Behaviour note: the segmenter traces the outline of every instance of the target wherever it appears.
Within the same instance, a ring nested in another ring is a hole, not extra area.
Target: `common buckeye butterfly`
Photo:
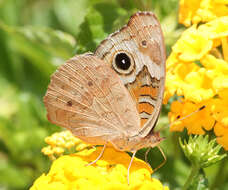
[[[112,145],[116,149],[122,151],[128,151],[133,153],[132,161],[136,151],[144,147],[155,147],[164,139],[159,136],[159,132],[154,132],[154,128],[159,116],[162,104],[165,81],[165,49],[163,36],[160,24],[155,15],[150,12],[138,12],[132,16],[127,24],[123,28],[107,37],[97,48],[94,53],[89,53],[75,56],[59,67],[57,71],[53,74],[44,99],[44,103],[47,110],[47,116],[49,121],[70,130],[75,136],[90,144],[103,145]]]

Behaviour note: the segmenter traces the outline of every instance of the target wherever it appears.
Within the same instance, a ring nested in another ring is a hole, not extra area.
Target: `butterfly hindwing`
[[[44,102],[48,113],[48,119],[53,123],[64,127],[72,131],[74,135],[79,137],[87,142],[95,144],[104,144],[105,142],[112,141],[113,138],[120,138],[124,135],[134,135],[137,131],[140,120],[134,103],[118,75],[103,61],[90,54],[83,54],[85,55],[76,56],[58,68],[58,70],[53,74],[46,94],[44,98]]]

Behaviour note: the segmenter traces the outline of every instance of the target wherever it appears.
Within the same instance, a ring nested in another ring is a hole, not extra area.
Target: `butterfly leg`
[[[148,153],[150,152],[151,148],[152,147],[149,147],[146,152],[145,155],[145,161],[148,166],[153,170],[153,169],[149,163],[148,160]]]
[[[147,160],[148,156],[149,151],[150,153],[151,147],[149,147],[146,152],[145,155],[145,160],[148,164],[148,158]]]
[[[129,164],[127,174],[127,178],[128,184],[129,186],[129,181],[130,169],[134,158],[137,151],[134,151]]]
[[[158,167],[153,170],[153,172],[154,172],[160,168],[166,163],[167,159],[163,151],[159,145],[157,147],[161,153],[164,159],[164,160]]]
[[[102,156],[106,147],[106,145],[105,143],[101,152],[97,158],[93,161],[86,165],[87,166],[91,165],[97,162]]]

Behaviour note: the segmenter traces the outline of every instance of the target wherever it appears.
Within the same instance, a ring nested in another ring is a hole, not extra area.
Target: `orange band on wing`
[[[156,88],[151,87],[153,86],[144,86],[139,89],[139,94],[142,95],[149,95],[154,99],[156,99],[158,94],[158,89]]]
[[[142,117],[140,121],[141,123],[141,127],[145,124],[148,119],[144,119]]]
[[[138,108],[139,113],[144,112],[149,113],[147,114],[152,114],[154,109],[153,105],[152,105],[148,103],[139,103]]]
[[[129,89],[128,89],[132,97],[138,104],[137,103],[137,108],[139,113],[143,113],[144,112],[150,115],[153,114],[154,108],[155,107],[148,102],[143,102],[139,103],[140,95],[141,97],[145,96],[149,96],[152,99],[156,101],[158,93],[158,88],[155,88],[151,86],[146,86],[146,85],[144,86],[136,86],[134,89],[133,87]],[[141,117],[141,126],[143,126],[148,119],[143,116],[139,116]]]

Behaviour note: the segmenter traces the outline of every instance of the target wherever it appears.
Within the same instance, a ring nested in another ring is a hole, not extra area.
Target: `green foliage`
[[[130,15],[138,10],[145,10],[154,11],[160,20],[162,25],[165,37],[168,55],[172,46],[183,30],[177,25],[178,0],[60,0],[48,0],[44,1],[40,0],[0,0],[0,111],[0,189],[28,189],[36,178],[49,169],[50,161],[40,153],[41,149],[44,145],[44,138],[60,128],[49,123],[46,118],[46,113],[42,100],[49,82],[51,73],[61,64],[75,54],[83,53],[89,51],[93,51],[100,42],[109,34],[113,32],[121,26],[126,23]],[[177,189],[183,185],[189,173],[190,168],[189,163],[185,160],[178,144],[178,138],[176,134],[170,134],[167,129],[162,135],[167,137],[162,146],[168,158],[165,166],[158,170],[155,174],[162,182],[168,184],[171,189]],[[228,169],[225,165],[222,169],[219,164],[217,166],[206,171],[206,175],[210,176],[211,184],[216,187],[220,185],[220,189],[225,189],[228,185],[224,177],[220,183],[212,182],[218,179],[216,172],[222,170],[226,173]],[[154,167],[158,166],[161,162],[162,157],[158,151],[155,149],[150,152],[148,157],[151,165]],[[167,113],[160,120],[160,125],[167,124]],[[145,150],[141,150],[137,155],[143,159]]]
[[[4,32],[8,34],[11,41],[11,45],[22,55],[26,57],[31,63],[36,65],[35,66],[39,71],[44,73],[48,75],[53,72],[56,65],[60,65],[66,59],[73,55],[72,53],[74,49],[76,43],[74,38],[70,35],[61,31],[54,30],[50,28],[45,28],[32,26],[16,27],[8,26],[0,22],[0,27]]]

